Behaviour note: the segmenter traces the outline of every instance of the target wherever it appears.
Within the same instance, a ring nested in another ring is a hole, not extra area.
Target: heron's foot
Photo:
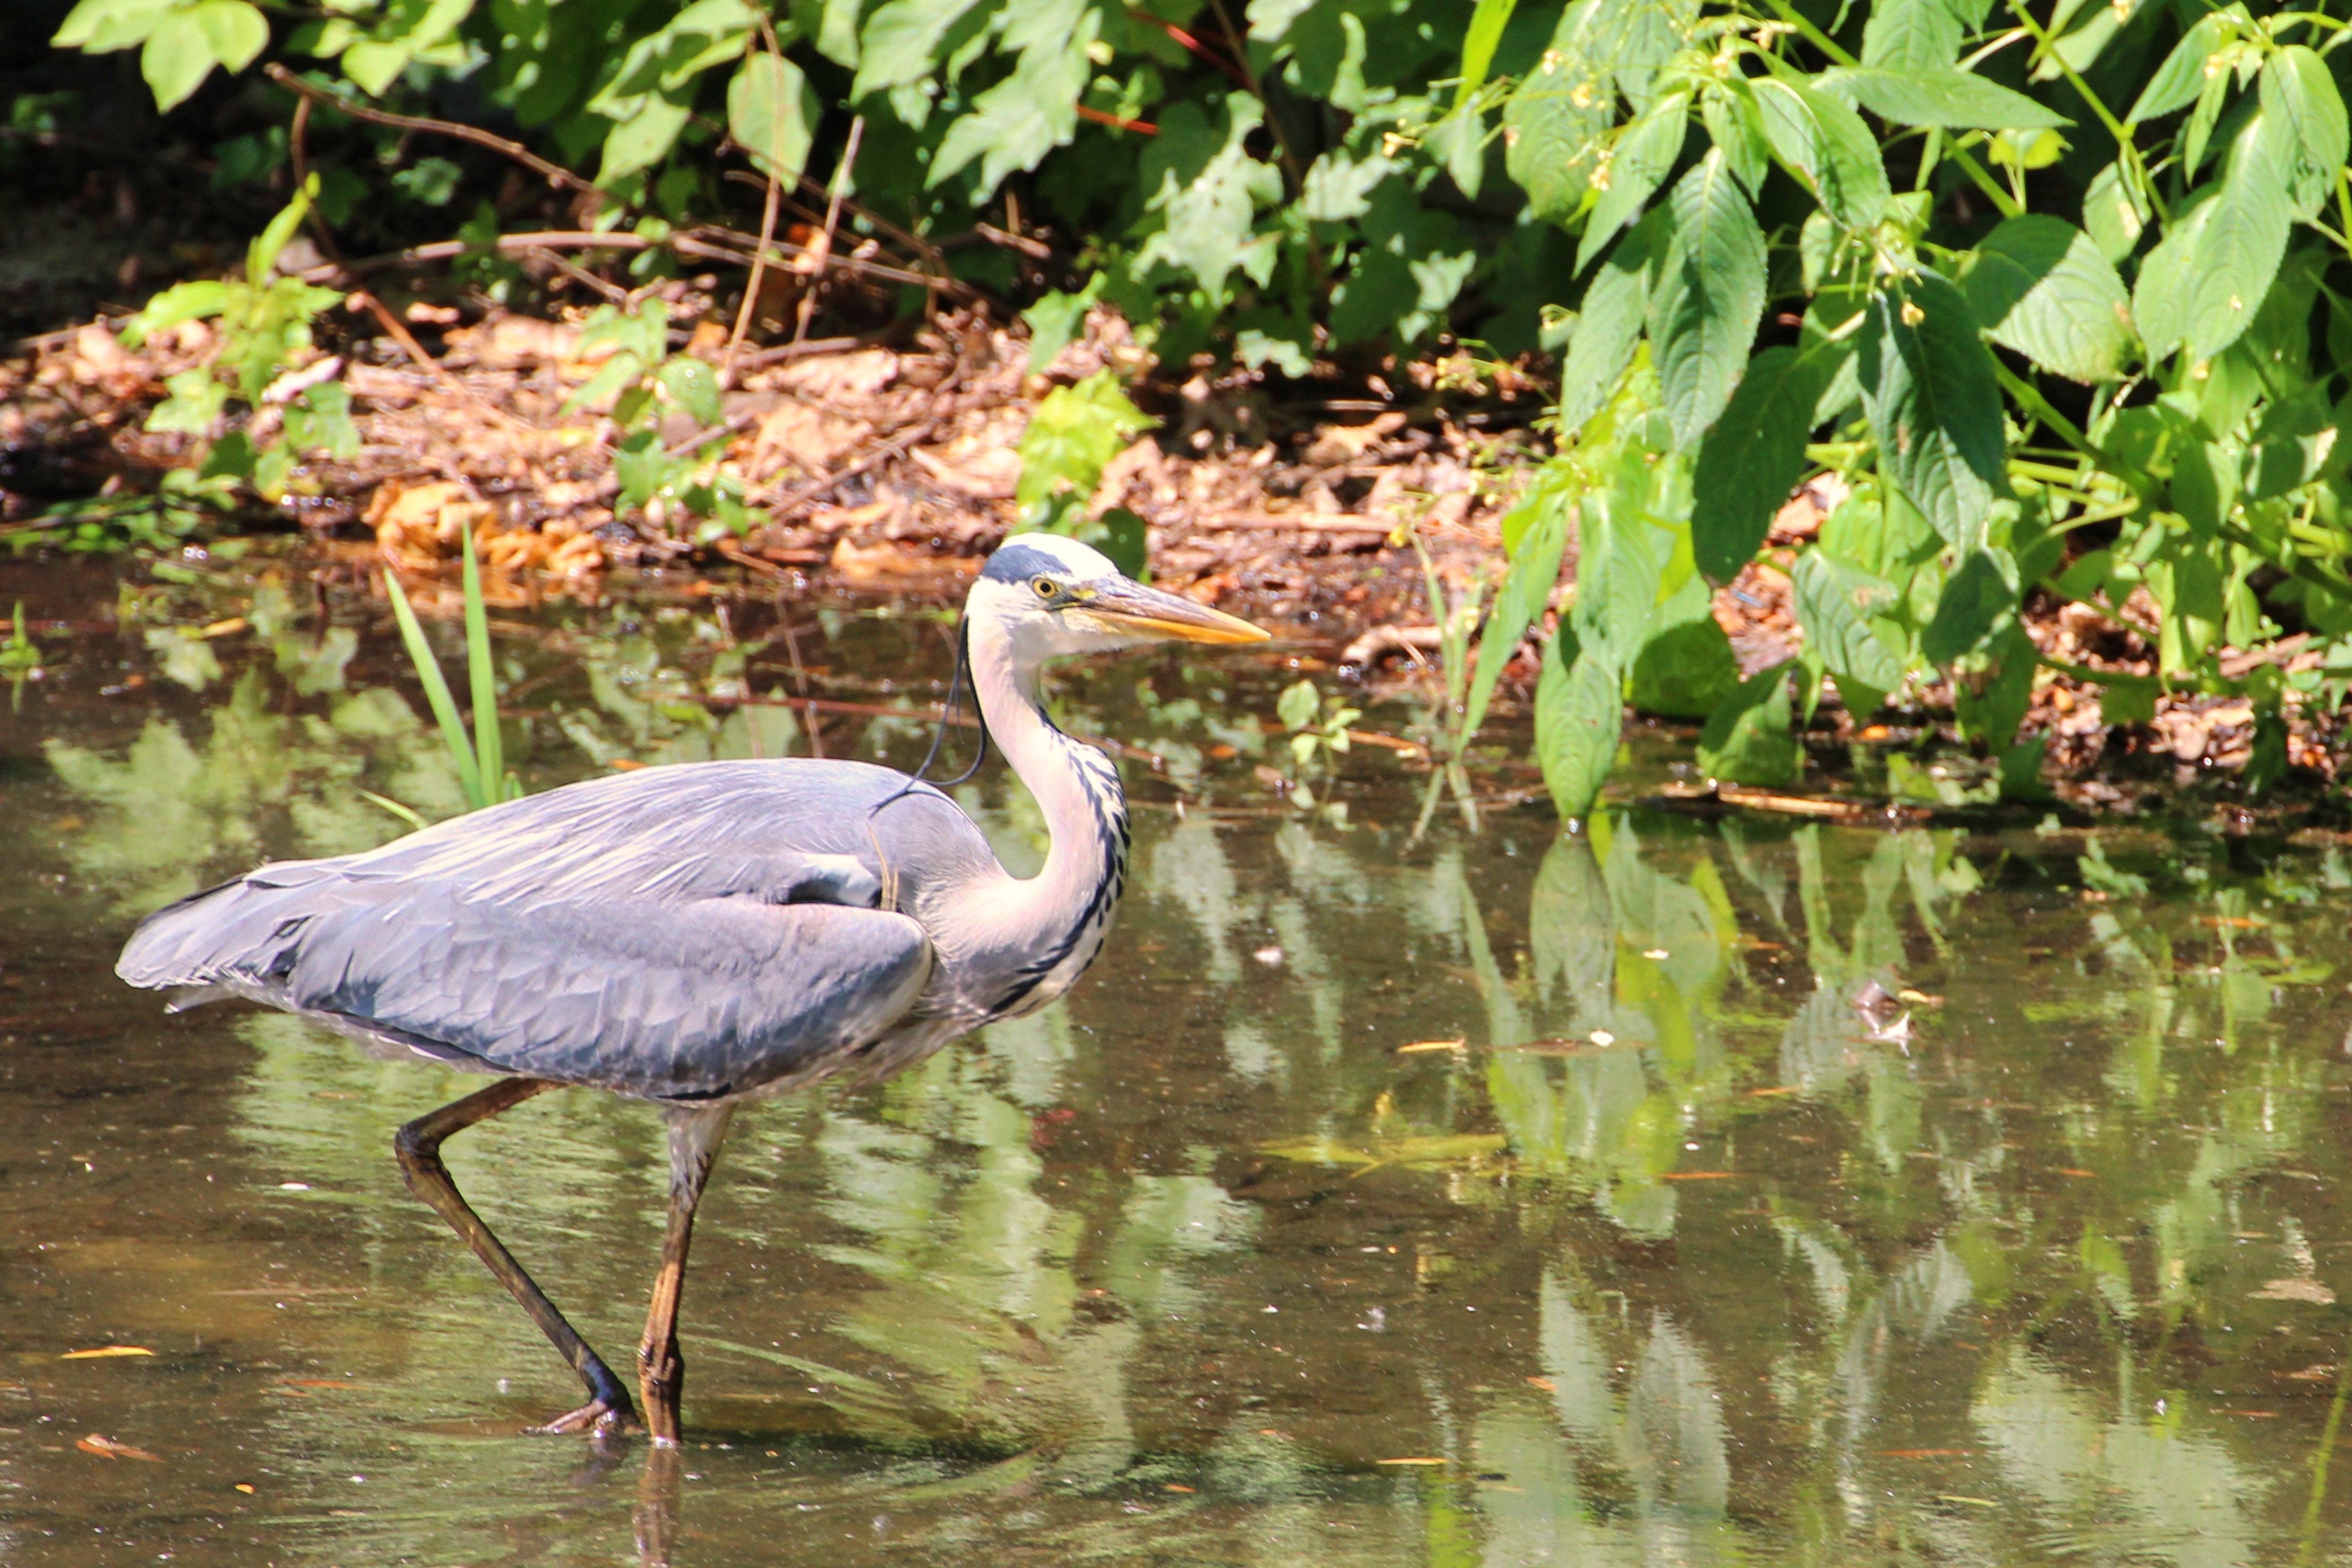
[[[526,1429],[530,1435],[562,1435],[586,1432],[601,1436],[641,1434],[645,1429],[625,1396],[616,1401],[600,1396],[581,1407],[556,1417],[542,1425]]]

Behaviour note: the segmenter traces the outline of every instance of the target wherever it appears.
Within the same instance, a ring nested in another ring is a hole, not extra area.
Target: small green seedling
[[[470,810],[521,797],[525,792],[518,777],[505,766],[493,657],[478,563],[471,534],[464,536],[464,618],[473,721],[470,739],[435,654],[397,578],[388,570],[383,578],[405,646],[441,731]],[[410,808],[373,795],[373,801],[419,827],[425,824]]]
[[[1289,733],[1288,743],[1296,772],[1290,799],[1301,808],[1312,808],[1318,802],[1309,775],[1327,781],[1336,771],[1336,758],[1350,748],[1350,727],[1362,716],[1360,709],[1348,705],[1343,698],[1324,696],[1311,679],[1302,679],[1285,689],[1277,700],[1276,715]]]

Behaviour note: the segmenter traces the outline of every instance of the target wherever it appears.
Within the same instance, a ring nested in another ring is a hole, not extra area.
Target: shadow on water
[[[2346,857],[2154,827],[1874,830],[1618,812],[1568,837],[1537,807],[1412,840],[1420,781],[1387,753],[1350,755],[1344,819],[1289,813],[1255,780],[1281,666],[1150,658],[1070,674],[1065,717],[1162,757],[1133,765],[1138,873],[1111,947],[1065,1004],[948,1050],[889,1085],[778,1100],[740,1120],[704,1212],[687,1309],[688,1446],[674,1457],[515,1435],[572,1392],[538,1334],[395,1176],[387,1144],[397,1123],[470,1086],[427,1066],[374,1061],[285,1016],[223,1006],[172,1018],[110,976],[119,941],[143,910],[262,858],[353,850],[401,830],[366,791],[438,816],[457,790],[382,627],[328,622],[264,580],[225,607],[192,595],[122,622],[61,602],[45,615],[85,625],[0,729],[10,876],[0,889],[0,1553],[12,1563],[971,1562],[1492,1565],[1688,1562],[2323,1562],[2347,1548],[2342,1417],[2352,1355]],[[822,752],[913,763],[928,731],[883,710],[931,695],[947,647],[937,620],[826,603],[763,609],[687,602],[545,613],[507,634],[510,749],[537,789],[617,763]],[[457,1176],[593,1342],[632,1343],[663,1220],[662,1139],[645,1110],[578,1090],[540,1100],[450,1145]],[[1042,844],[1027,797],[992,771],[962,795],[1016,865]]]

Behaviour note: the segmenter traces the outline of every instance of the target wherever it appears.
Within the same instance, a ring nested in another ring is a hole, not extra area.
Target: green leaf
[[[1751,200],[1755,198],[1770,169],[1770,147],[1751,94],[1740,89],[1720,87],[1705,94],[1701,100],[1702,119],[1713,145],[1722,151],[1730,169]]]
[[[261,11],[246,0],[203,0],[190,13],[205,37],[215,60],[229,72],[239,71],[250,64],[268,43],[268,25]]]
[[[1507,172],[1528,194],[1533,216],[1556,223],[1566,223],[1577,214],[1588,191],[1612,121],[1611,95],[1605,83],[1598,88],[1559,60],[1550,52],[1521,82],[1505,106],[1503,121]]]
[[[1662,216],[1637,225],[1612,250],[1588,287],[1562,369],[1559,434],[1562,441],[1574,434],[1612,397],[1617,381],[1631,359],[1646,319],[1657,236],[1664,220]]]
[[[1864,405],[1879,445],[1881,468],[1947,542],[1969,550],[1980,542],[1991,501],[2007,491],[2001,398],[1994,364],[1959,289],[1937,274],[1923,271],[1910,280],[1891,285],[1875,294],[1859,348],[1859,371]]]
[[[1263,123],[1264,110],[1255,99],[1238,92],[1226,95],[1222,125],[1213,124],[1195,104],[1175,104],[1161,117],[1160,132],[1139,163],[1139,182],[1147,213],[1156,215],[1163,226],[1138,248],[1131,265],[1134,276],[1144,277],[1154,264],[1164,263],[1193,277],[1211,299],[1222,304],[1232,272],[1249,264],[1255,252],[1264,249],[1253,240],[1256,209],[1281,200],[1281,174],[1248,153],[1244,140]],[[1384,252],[1372,252],[1366,258],[1394,259]]]
[[[2031,98],[1974,74],[1954,69],[1888,69],[1864,67],[1832,69],[1815,79],[1822,90],[1845,98],[1893,122],[1913,126],[1992,130],[2029,130],[2068,127],[2073,121]]]
[[[373,40],[362,40],[352,43],[340,56],[340,64],[344,75],[371,96],[381,97],[411,62],[414,52],[404,46]]]
[[[1895,610],[1901,598],[1897,586],[1817,547],[1800,552],[1791,574],[1795,609],[1809,655],[1817,656],[1843,689],[1854,682],[1883,694],[1899,686],[1904,671],[1898,639],[1882,636],[1874,624]]]
[[[2089,236],[2056,217],[2031,213],[2004,221],[1980,242],[1959,279],[1971,311],[1990,337],[2053,373],[2088,384],[2113,380],[2121,375],[2133,344],[2128,299],[2120,277]]]
[[[1995,756],[2011,750],[2019,727],[2031,702],[2032,679],[2038,661],[2038,651],[2021,626],[2012,621],[1984,653],[1969,657],[1973,668],[1964,671],[1953,682],[1955,712],[1962,736],[1972,741],[1981,741]]]
[[[2208,61],[2236,33],[2236,19],[2219,11],[2207,14],[2189,29],[2146,85],[2124,119],[2127,126],[2168,114],[2189,104],[2204,91],[2209,82]]]
[[[350,394],[344,384],[335,380],[308,389],[284,412],[284,444],[303,454],[321,452],[332,458],[347,461],[358,455],[362,441],[350,414]]]
[[[1704,726],[1697,747],[1698,764],[1710,777],[1722,781],[1773,787],[1792,784],[1802,774],[1802,745],[1793,731],[1788,680],[1789,667],[1784,664],[1750,677],[1724,700]]]
[[[1096,271],[1082,289],[1075,292],[1047,291],[1021,315],[1031,334],[1029,367],[1031,374],[1042,374],[1078,334],[1088,313],[1101,295],[1107,276]]]
[[[1931,663],[1945,667],[1986,646],[2004,626],[2015,621],[2021,594],[2018,566],[2006,551],[1986,547],[1971,552],[1944,585],[1934,617],[1921,634],[1921,652]]]
[[[1012,75],[976,97],[972,111],[953,121],[933,156],[925,186],[937,186],[979,158],[979,195],[984,199],[1013,172],[1034,169],[1050,150],[1068,142],[1076,131],[1077,103],[1092,75],[1088,52],[1099,31],[1102,13],[1083,0],[1034,0],[1034,4],[1011,12],[1003,44],[1019,49],[1018,62]]]
[[[707,429],[723,424],[725,417],[718,378],[711,366],[700,360],[678,355],[663,363],[656,374],[656,383],[701,426]]]
[[[1284,689],[1277,699],[1276,714],[1285,728],[1291,731],[1303,731],[1314,724],[1320,712],[1321,694],[1312,679],[1303,679]]]
[[[1092,495],[1104,468],[1135,435],[1155,423],[1133,406],[1112,373],[1102,370],[1069,387],[1056,388],[1038,404],[1018,446],[1024,468],[1016,487],[1016,500],[1024,509],[1034,509],[1066,492],[1081,504]]]
[[[854,103],[877,91],[925,80],[934,75],[950,33],[974,5],[976,0],[886,0],[866,16],[860,33],[856,73],[848,96]]]
[[[194,93],[212,69],[215,60],[210,39],[194,12],[177,11],[163,20],[146,38],[140,59],[142,76],[152,92],[159,110],[169,111]]]
[[[1948,0],[1876,0],[1870,9],[1864,34],[1863,57],[1864,65],[1899,71],[1948,71],[1953,65],[1965,35],[1964,20]]]
[[[2293,129],[2265,111],[2252,115],[2232,142],[2210,216],[2191,244],[2187,260],[2185,343],[2192,361],[2207,361],[2237,340],[2252,321],[2277,271],[2294,216],[2287,182],[2292,150],[2284,143]]]
[[[1708,595],[1696,595],[1698,614],[1654,629],[1635,659],[1626,680],[1628,701],[1639,711],[1671,718],[1700,721],[1709,717],[1739,685],[1738,663],[1726,633],[1708,609]]]
[[[458,773],[461,790],[470,804],[479,804],[484,798],[475,747],[468,737],[442,669],[396,576],[387,570],[383,578],[403,640],[444,738],[445,746]]]
[[[2346,107],[2326,63],[2311,48],[2297,44],[2280,50],[2264,64],[2260,79],[2260,102],[2264,119],[2273,124],[2294,217],[2308,221],[2322,210],[2332,193],[2352,144],[2348,136]]]
[[[1455,113],[1462,113],[1484,85],[1504,30],[1516,9],[1517,0],[1477,0],[1463,41],[1460,71],[1454,109]]]
[[[172,395],[151,413],[142,427],[151,432],[207,436],[225,411],[229,388],[215,377],[209,366],[200,366],[167,376],[164,384]]]
[[[98,53],[124,49],[142,43],[177,5],[180,0],[79,0],[51,40],[53,47]]]
[[[150,336],[187,321],[217,316],[228,307],[228,284],[217,279],[198,279],[173,285],[153,297],[144,309],[125,321],[121,336],[125,345],[135,349],[142,346]]]
[[[2139,332],[2152,357],[2162,357],[2179,346],[2187,333],[2193,282],[2192,259],[2214,213],[2216,187],[2208,185],[2175,207],[2162,237],[2140,264],[2133,297],[2133,312]]]
[[[313,174],[248,245],[247,262],[247,281],[256,290],[265,289],[286,246],[291,241],[308,213],[319,181]]]
[[[604,140],[602,163],[596,179],[599,185],[609,185],[657,163],[666,156],[692,115],[690,104],[677,101],[661,92],[648,92],[639,100],[634,113],[614,124]]]
[[[1773,150],[1837,221],[1852,231],[1869,232],[1881,220],[1891,194],[1876,139],[1853,110],[1838,98],[1781,77],[1759,77],[1750,84]]]
[[[1517,651],[1529,627],[1542,613],[1559,575],[1573,498],[1563,473],[1548,469],[1504,521],[1503,531],[1512,560],[1481,634],[1478,658],[1467,689],[1460,731],[1465,738],[1475,735],[1483,720],[1504,667]]]
[[[1358,219],[1370,211],[1370,195],[1400,166],[1377,153],[1358,160],[1338,148],[1323,153],[1307,171],[1302,184],[1298,208],[1300,215],[1312,222],[1337,223]]]
[[[730,84],[727,97],[729,132],[763,174],[771,174],[789,186],[803,170],[823,106],[800,68],[787,59],[760,51],[748,56]]]
[[[1686,134],[1690,96],[1686,91],[1664,94],[1622,131],[1607,154],[1605,177],[1596,170],[1592,183],[1605,185],[1591,215],[1577,255],[1576,268],[1580,273],[1625,224],[1638,214],[1677,160]]]
[[[1565,631],[1548,643],[1535,702],[1535,725],[1538,756],[1549,792],[1561,817],[1575,820],[1589,816],[1616,760],[1623,722],[1620,679],[1614,668],[1597,650],[1580,650],[1571,667],[1564,662],[1563,644],[1574,644]]]
[[[2153,214],[2119,163],[2110,163],[2095,176],[2083,197],[2083,224],[2109,263],[2119,263],[2130,256],[2137,247]]]
[[[1804,466],[1804,442],[1826,378],[1825,359],[1782,344],[1755,353],[1724,412],[1700,445],[1694,471],[1692,524],[1695,556],[1698,569],[1713,582],[1726,583],[1746,565],[1767,538],[1773,516],[1788,498]]]
[[[1690,449],[1724,410],[1738,380],[1760,320],[1767,283],[1764,237],[1719,148],[1713,149],[1677,183],[1670,199],[1672,226],[1666,256],[1650,296],[1647,320],[1665,405],[1678,449]]]

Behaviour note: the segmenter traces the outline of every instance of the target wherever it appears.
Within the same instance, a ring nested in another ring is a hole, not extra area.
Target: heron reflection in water
[[[589,1400],[537,1431],[625,1429],[637,1420],[629,1393],[458,1193],[438,1154],[447,1137],[553,1088],[585,1084],[664,1106],[671,1156],[668,1221],[638,1364],[644,1419],[658,1444],[677,1443],[683,1369],[676,1326],[694,1214],[735,1107],[842,1073],[869,1083],[904,1068],[978,1026],[1038,1010],[1068,989],[1099,951],[1125,879],[1129,831],[1118,770],[1101,752],[1060,732],[1042,709],[1039,672],[1048,659],[1167,639],[1242,645],[1268,636],[1247,622],[1127,579],[1097,551],[1055,535],[1009,538],[969,591],[961,652],[983,725],[1044,811],[1052,847],[1038,875],[1014,879],[949,795],[902,773],[856,762],[801,759],[709,763],[633,771],[502,804],[355,856],[273,864],[151,914],[125,947],[117,972],[134,986],[182,988],[182,1005],[237,996],[310,1017],[380,1049],[415,1053],[500,1080],[401,1128],[394,1147],[407,1184],[462,1236],[578,1373]]]

